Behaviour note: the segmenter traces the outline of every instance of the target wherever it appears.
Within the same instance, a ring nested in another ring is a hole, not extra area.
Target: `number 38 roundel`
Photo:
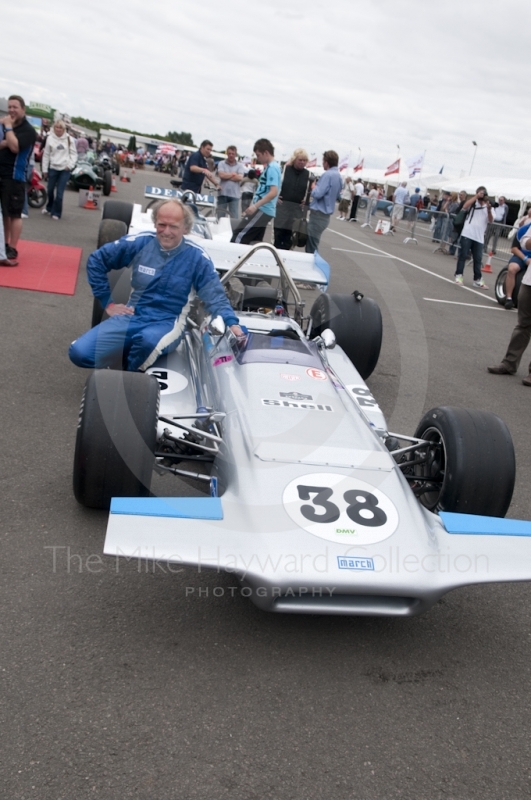
[[[312,473],[293,480],[284,490],[283,499],[284,507],[291,518],[298,526],[319,537],[333,542],[366,545],[381,541],[392,535],[398,526],[398,512],[389,498],[378,489],[361,480],[334,473]]]

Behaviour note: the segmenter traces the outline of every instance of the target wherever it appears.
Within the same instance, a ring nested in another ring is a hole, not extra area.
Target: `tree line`
[[[85,127],[91,130],[98,130],[108,128],[112,129],[133,135],[138,135],[160,140],[195,147],[193,140],[192,134],[188,132],[169,131],[165,136],[158,134],[150,134],[121,127],[108,123],[104,123],[77,116],[71,117],[72,123]]]

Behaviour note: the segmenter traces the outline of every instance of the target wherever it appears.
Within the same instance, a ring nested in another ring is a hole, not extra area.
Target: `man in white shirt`
[[[409,194],[407,187],[407,182],[403,181],[397,188],[393,196],[394,206],[393,206],[391,222],[391,230],[396,232],[396,226],[403,216],[404,210],[404,204]]]
[[[355,183],[353,188],[354,192],[352,204],[349,219],[349,221],[357,221],[356,217],[359,198],[365,194],[365,188],[359,176],[356,183]]]
[[[464,203],[463,210],[469,210],[463,227],[460,242],[460,247],[455,276],[455,282],[463,286],[463,275],[465,262],[472,251],[474,275],[473,285],[478,288],[488,289],[481,275],[483,248],[487,226],[492,220],[492,213],[487,191],[484,186],[479,186],[475,195]]]
[[[218,218],[225,216],[227,212],[230,218],[237,219],[239,216],[239,203],[241,195],[241,184],[245,175],[244,165],[237,161],[237,149],[234,145],[226,148],[226,159],[218,163],[218,176],[221,180],[217,205],[217,210]]]
[[[493,216],[493,221],[496,225],[495,229],[490,229],[488,235],[485,240],[484,252],[490,252],[490,242],[492,238],[494,239],[492,247],[492,254],[496,255],[496,249],[501,229],[498,225],[505,225],[509,209],[506,200],[504,196],[499,196],[498,201],[498,206],[494,208],[492,212]]]

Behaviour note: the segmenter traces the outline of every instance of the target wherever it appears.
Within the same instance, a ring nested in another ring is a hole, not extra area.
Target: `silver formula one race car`
[[[248,336],[245,344],[235,338],[219,318],[210,319],[194,300],[184,337],[176,352],[162,358],[145,374],[97,370],[88,379],[81,407],[75,454],[74,488],[77,499],[87,507],[110,508],[104,552],[110,556],[157,561],[231,573],[254,603],[264,610],[294,613],[409,616],[424,612],[450,590],[469,584],[530,579],[531,523],[503,519],[510,503],[515,479],[514,449],[508,429],[500,418],[488,412],[442,407],[427,412],[412,437],[389,432],[383,415],[365,380],[376,366],[383,334],[378,304],[356,292],[351,295],[327,294],[329,267],[318,255],[277,251],[270,245],[247,246],[203,239]],[[194,485],[195,492],[164,490],[172,496],[154,496],[153,484],[177,482],[175,476]],[[302,295],[310,286],[320,291],[308,315]]]

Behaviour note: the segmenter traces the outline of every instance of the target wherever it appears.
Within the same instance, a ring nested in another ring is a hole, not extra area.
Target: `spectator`
[[[419,210],[423,207],[423,199],[420,193],[420,189],[418,186],[410,197],[410,205]]]
[[[514,308],[513,293],[517,274],[521,271],[526,271],[529,265],[531,254],[530,250],[525,250],[523,246],[520,242],[520,237],[526,234],[531,228],[531,218],[529,215],[523,218],[523,221],[513,239],[511,250],[512,256],[508,264],[508,270],[505,282],[505,307],[508,311]]]
[[[185,328],[188,298],[193,289],[204,302],[211,316],[222,315],[226,324],[238,338],[244,335],[236,315],[230,305],[210,257],[195,243],[183,235],[192,231],[193,215],[190,209],[177,199],[159,202],[152,213],[156,233],[146,231],[140,236],[127,236],[101,247],[90,255],[87,264],[87,274],[95,297],[99,299],[110,317],[72,343],[68,354],[73,363],[84,368],[104,368],[112,366],[117,360],[124,361],[128,371],[146,371],[160,355],[174,351],[181,340]],[[132,266],[132,292],[126,305],[113,303],[108,278],[109,271],[127,266]],[[165,277],[157,279],[163,269]]]
[[[375,201],[372,208],[371,212],[371,216],[375,215],[377,210],[377,201],[379,200],[380,194],[378,189],[377,184],[373,183],[369,192],[368,196],[370,201]]]
[[[0,142],[0,196],[4,228],[6,252],[7,259],[12,261],[17,259],[18,253],[16,248],[22,229],[22,221],[21,217],[26,189],[26,176],[28,163],[32,153],[36,139],[36,132],[25,116],[25,104],[23,98],[17,95],[13,95],[8,98],[8,115],[0,120],[3,130],[3,138]]]
[[[218,218],[225,216],[227,212],[230,218],[237,219],[239,215],[239,203],[241,195],[241,184],[244,179],[245,170],[243,166],[237,159],[237,149],[234,145],[226,148],[226,159],[218,163],[218,176],[220,180],[219,197],[218,195],[217,208]]]
[[[456,249],[459,245],[459,241],[464,223],[465,222],[456,222],[456,217],[462,210],[467,198],[467,193],[463,190],[459,192],[458,199],[458,204],[453,214],[452,227],[450,238],[449,255],[455,256]]]
[[[444,239],[447,227],[448,219],[445,215],[447,211],[450,200],[450,191],[443,191],[442,197],[438,204],[436,209],[438,213],[435,217],[435,224],[433,230],[433,235],[432,242],[439,242]]]
[[[15,259],[8,259],[7,257],[4,238],[4,232],[3,225],[0,225],[0,267],[14,267],[18,265],[18,261]]]
[[[337,219],[342,220],[346,220],[352,200],[353,203],[355,194],[351,177],[346,177],[340,196],[338,211],[339,213]]]
[[[404,211],[404,206],[407,196],[408,198],[407,182],[403,181],[396,189],[393,195],[393,205],[391,221],[391,231],[396,231],[396,227],[399,221],[402,219]]]
[[[262,241],[268,224],[275,217],[277,201],[281,183],[281,173],[279,164],[274,160],[274,147],[268,139],[263,138],[256,141],[253,149],[258,163],[265,167],[260,175],[258,185],[253,198],[252,204],[248,207],[234,231],[231,242],[248,244]]]
[[[208,140],[204,140],[201,144],[199,150],[191,154],[185,166],[181,187],[181,190],[189,190],[200,194],[204,178],[207,177],[215,183],[215,177],[208,167],[206,159],[209,158],[214,145]]]
[[[357,206],[358,208],[359,198],[364,195],[365,189],[360,177],[359,176],[354,186],[354,194],[351,207],[349,219],[348,221],[352,222],[356,222]]]
[[[488,201],[487,191],[484,186],[479,186],[475,195],[464,203],[463,210],[468,210],[468,214],[464,223],[461,238],[460,252],[455,275],[455,282],[463,286],[463,275],[465,263],[470,252],[472,252],[473,260],[474,278],[473,285],[478,288],[488,289],[481,275],[483,244],[488,223],[492,221],[491,205]]]
[[[35,162],[41,162],[46,140],[50,132],[50,122],[46,119],[41,119],[41,130],[36,140],[37,144],[37,148],[35,148]]]
[[[492,255],[496,255],[496,249],[501,230],[502,230],[500,226],[506,224],[507,217],[509,209],[506,200],[504,196],[499,196],[497,208],[495,204],[492,212],[493,218],[493,223],[494,227],[489,228],[485,239],[484,252],[486,253],[490,252],[490,242],[493,237]]]
[[[528,345],[531,338],[531,270],[528,270],[523,278],[518,297],[518,322],[513,331],[506,354],[500,365],[487,368],[491,374],[504,375],[511,375],[516,373],[524,352]],[[527,224],[520,229],[515,237],[521,252],[531,254],[531,238],[529,238],[529,232],[531,225]],[[521,381],[526,386],[531,386],[531,363],[528,376]]]
[[[293,222],[302,218],[305,211],[305,202],[307,198],[310,178],[310,172],[305,168],[309,160],[308,154],[303,148],[298,148],[293,153],[286,165],[284,172],[274,220],[274,246],[279,249],[288,250],[292,247]]]
[[[59,220],[62,215],[63,195],[72,170],[76,163],[78,156],[74,140],[66,132],[66,126],[63,120],[59,120],[54,123],[53,130],[47,140],[42,161],[43,178],[48,179],[48,197],[46,207],[42,210],[42,214],[50,214],[54,220]]]
[[[338,167],[339,158],[337,152],[330,150],[323,154],[323,172],[311,194],[309,219],[308,224],[308,237],[305,250],[310,253],[315,253],[318,249],[322,234],[329,224],[330,218],[335,209],[335,205],[342,189],[342,182]]]
[[[90,148],[88,139],[81,135],[75,141],[75,145],[78,156],[82,158],[87,153]]]
[[[449,215],[448,218],[443,218],[443,224],[441,228],[441,244],[440,251],[445,254],[450,254],[450,245],[452,241],[454,229],[453,226],[453,218],[459,206],[458,196],[456,192],[451,192],[444,205],[444,211]]]
[[[257,173],[254,168],[249,168],[241,184],[241,210],[242,216],[251,204],[258,182]]]

